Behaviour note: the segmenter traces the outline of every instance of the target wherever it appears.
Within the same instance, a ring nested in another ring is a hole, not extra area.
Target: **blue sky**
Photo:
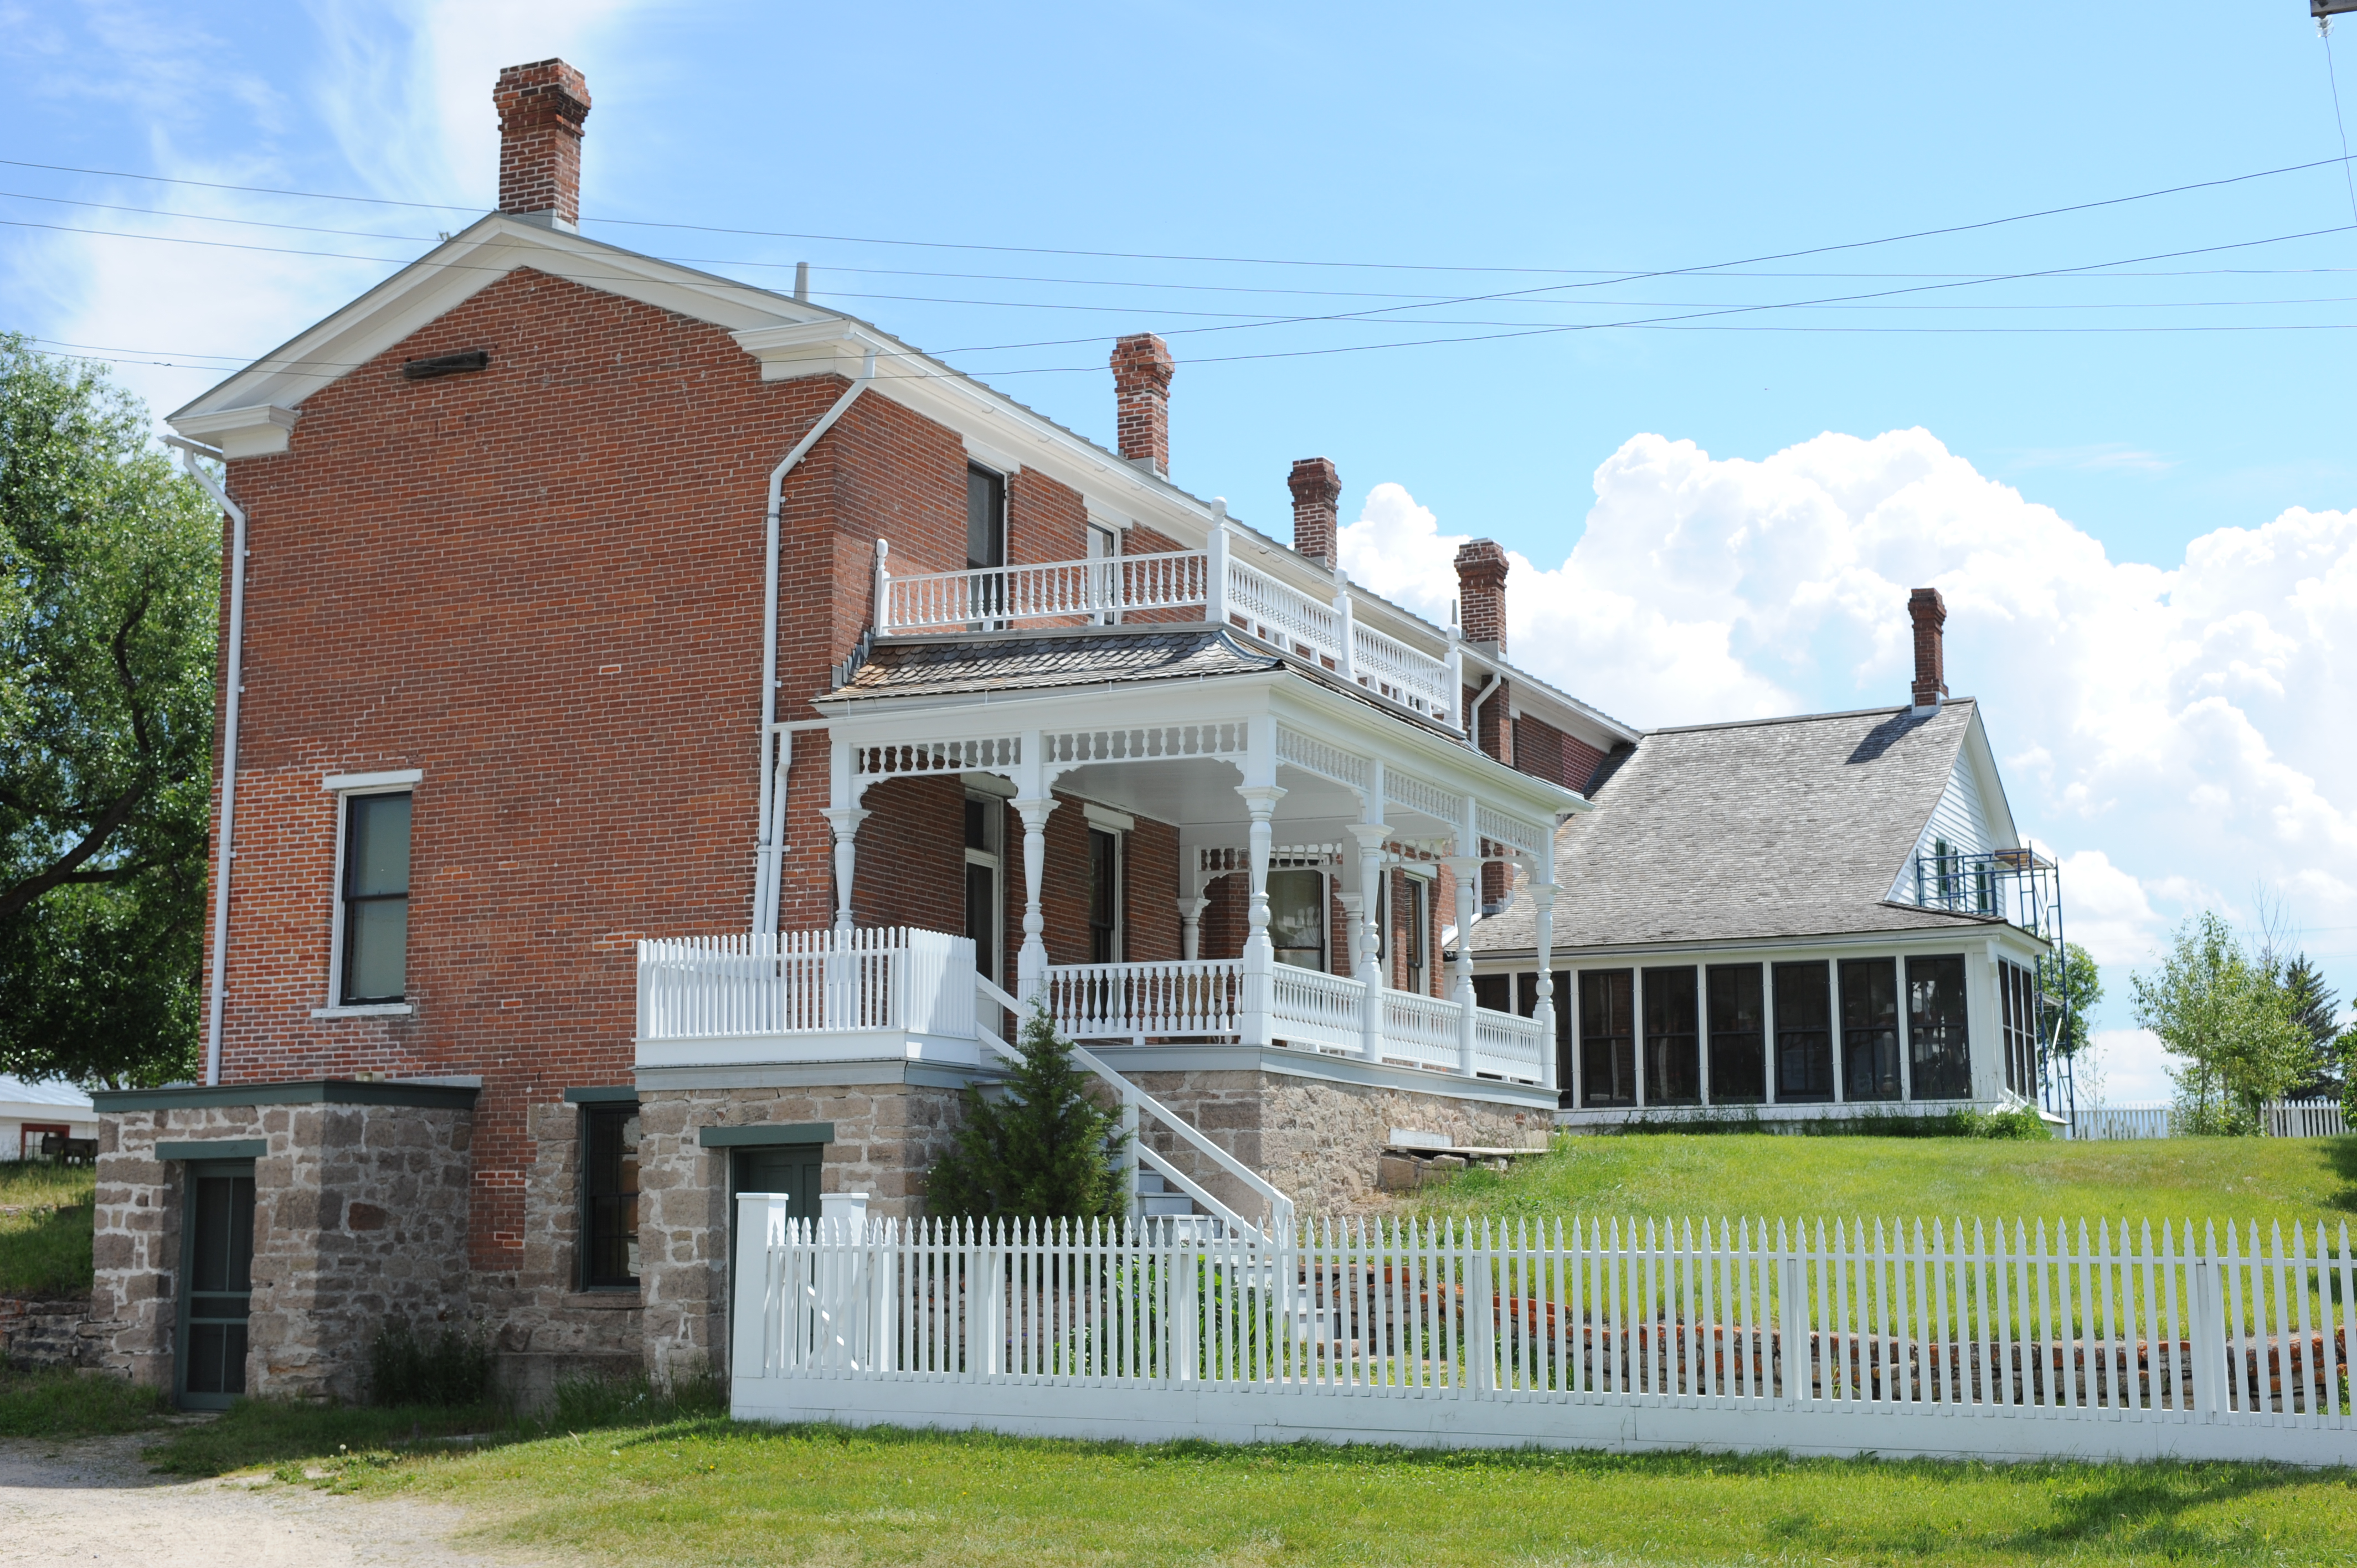
[[[119,174],[0,166],[0,321],[120,360],[124,380],[167,410],[391,270],[335,256],[409,257],[493,199],[492,78],[500,65],[562,53],[590,80],[584,204],[588,232],[765,283],[810,260],[822,296],[941,351],[1086,434],[1111,435],[1105,338],[1150,327],[1177,350],[1173,478],[1280,528],[1290,460],[1329,455],[1345,478],[1356,571],[1415,601],[1454,538],[1485,533],[1516,551],[1516,655],[1574,691],[1642,724],[1895,701],[1903,692],[1903,588],[1935,581],[1951,598],[1953,686],[1984,697],[2019,817],[2072,864],[2073,901],[2117,980],[2189,909],[2213,903],[2247,920],[2260,884],[2276,888],[2346,993],[2357,975],[2357,744],[2334,732],[2357,703],[2357,446],[2348,437],[2348,366],[2357,351],[2357,197],[2342,164],[1959,233],[1723,266],[2341,157],[2324,46],[2298,5],[1669,7],[878,6],[0,4],[0,157]],[[273,197],[124,175],[436,203],[447,210]],[[1779,306],[1646,328],[1554,330],[1738,307]]]

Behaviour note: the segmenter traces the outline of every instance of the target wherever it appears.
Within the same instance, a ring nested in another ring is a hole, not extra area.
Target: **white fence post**
[[[784,1372],[785,1330],[795,1305],[784,1299],[784,1274],[777,1251],[787,1246],[787,1194],[741,1193],[737,1199],[735,1300],[731,1304],[730,1375],[733,1381],[769,1378]]]

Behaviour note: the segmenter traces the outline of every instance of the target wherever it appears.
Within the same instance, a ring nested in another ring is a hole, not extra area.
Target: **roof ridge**
[[[1893,707],[1878,707],[1826,713],[1790,714],[1768,717],[1674,726],[1663,726],[1641,731],[1642,736],[1672,735],[1878,716],[1893,716],[1912,712],[1911,707],[1901,705]],[[1951,707],[1976,705],[1976,698],[1966,696],[1942,699],[1941,713]],[[1927,720],[1941,714],[1925,715]]]

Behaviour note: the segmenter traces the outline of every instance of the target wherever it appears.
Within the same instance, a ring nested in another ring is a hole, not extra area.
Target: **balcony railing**
[[[878,567],[877,631],[882,635],[1106,624],[1135,617],[1168,621],[1174,612],[1200,608],[1204,622],[1231,627],[1433,719],[1456,725],[1460,681],[1452,661],[1433,657],[1356,621],[1347,584],[1330,601],[1320,601],[1230,555],[1222,532],[1209,552],[1180,552],[897,575]]]
[[[972,940],[922,929],[888,929],[641,940],[638,949],[638,1046],[641,1066],[905,1057],[980,1062]],[[1428,1070],[1532,1083],[1543,1081],[1544,1042],[1534,1021],[1476,1007],[1468,1047],[1465,1012],[1455,1000],[1382,989],[1371,1051],[1366,987],[1359,979],[1281,964],[1256,977],[1240,959],[1049,966],[1039,993],[1060,1033],[1079,1041],[1262,1038],[1303,1050],[1409,1064]],[[1265,999],[1255,1015],[1251,1000],[1256,980]],[[1256,1016],[1266,1033],[1249,1033]]]

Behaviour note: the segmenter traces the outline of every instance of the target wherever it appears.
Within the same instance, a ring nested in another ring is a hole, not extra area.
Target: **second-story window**
[[[986,571],[1006,565],[1006,480],[1002,475],[971,464],[967,470],[967,565],[970,570]],[[1003,611],[1003,582],[995,575],[971,579],[968,611],[986,628],[990,618]]]
[[[344,844],[339,1001],[349,1004],[397,1003],[404,1000],[412,795],[404,793],[353,794],[346,798],[346,840]]]

